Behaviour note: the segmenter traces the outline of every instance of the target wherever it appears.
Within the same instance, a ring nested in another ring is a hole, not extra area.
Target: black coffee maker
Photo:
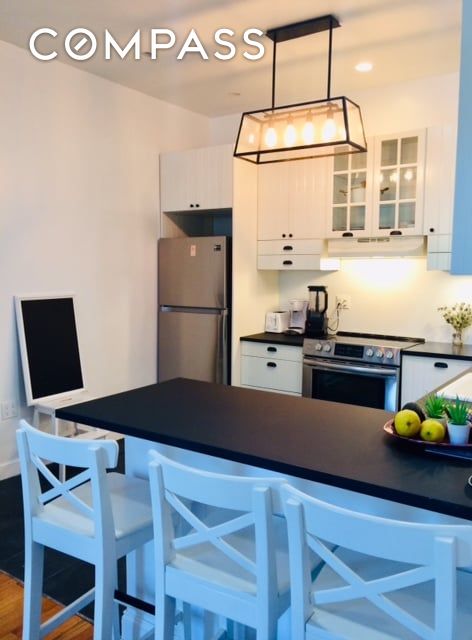
[[[328,294],[325,286],[314,286],[308,286],[309,294],[308,310],[306,328],[306,336],[310,338],[316,338],[325,336],[327,333],[327,328],[328,320],[327,316],[328,302]]]

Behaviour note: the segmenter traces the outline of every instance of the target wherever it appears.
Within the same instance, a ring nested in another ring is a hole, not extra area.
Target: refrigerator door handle
[[[228,362],[227,357],[228,325],[228,311],[226,309],[219,311],[217,343],[215,368],[216,372],[215,380],[217,383],[228,384]]]
[[[221,309],[214,308],[196,307],[183,307],[166,305],[162,305],[158,308],[160,312],[169,313],[175,312],[184,313],[206,314],[213,315],[218,315],[222,313]]]

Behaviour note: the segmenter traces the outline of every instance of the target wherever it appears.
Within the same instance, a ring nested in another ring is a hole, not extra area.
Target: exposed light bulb
[[[267,130],[265,134],[265,143],[267,147],[274,147],[277,143],[277,134],[274,127],[270,126]]]
[[[412,180],[413,176],[413,173],[411,169],[409,169],[405,171],[404,175],[404,179],[408,181]]]
[[[374,65],[370,62],[366,61],[359,63],[355,65],[355,70],[359,72],[368,72],[372,70]]]
[[[390,176],[390,181],[394,183],[396,183],[398,180],[398,176],[397,172],[393,172]]]
[[[290,122],[289,122],[285,130],[284,135],[284,143],[286,147],[294,146],[295,143],[297,138],[297,133],[294,125]]]
[[[255,142],[255,135],[254,133],[250,133],[248,137],[248,140],[249,144],[253,145]]]
[[[335,137],[337,132],[337,128],[334,119],[329,114],[323,126],[322,133],[322,138],[323,142],[327,142],[332,141]]]
[[[303,126],[302,135],[303,142],[306,144],[313,144],[315,140],[315,128],[313,123],[311,120],[307,120]]]

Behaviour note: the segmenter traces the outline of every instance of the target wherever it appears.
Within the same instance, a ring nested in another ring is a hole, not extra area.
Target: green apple
[[[408,409],[398,411],[394,418],[394,423],[395,429],[398,435],[411,438],[418,434],[421,428],[421,419],[415,411]]]

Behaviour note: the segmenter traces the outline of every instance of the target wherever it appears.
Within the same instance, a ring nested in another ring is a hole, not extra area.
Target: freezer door
[[[178,377],[184,377],[204,381],[223,383],[228,383],[228,317],[227,310],[186,309],[167,307],[160,307],[159,314],[158,367],[159,382]]]
[[[227,295],[227,238],[223,236],[210,237],[166,238],[159,240],[158,255],[158,292],[160,305],[184,307],[217,308],[224,308],[228,306]]]

